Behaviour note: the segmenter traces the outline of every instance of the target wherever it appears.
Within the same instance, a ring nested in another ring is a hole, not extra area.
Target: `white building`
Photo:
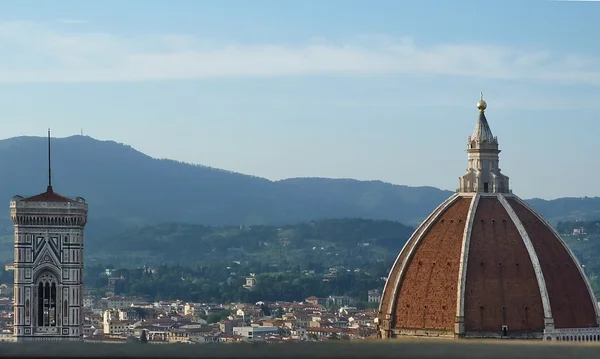
[[[49,182],[46,192],[31,197],[15,196],[10,203],[10,213],[14,226],[14,335],[18,341],[37,339],[50,340],[80,340],[82,336],[83,315],[81,315],[82,303],[83,254],[84,230],[87,220],[88,205],[84,199],[80,197],[73,199],[62,196],[53,191],[49,167]],[[48,133],[48,152],[50,149],[50,133]]]
[[[329,296],[327,299],[327,305],[329,306],[333,305],[342,306],[347,306],[352,304],[356,301],[352,298],[347,296]]]
[[[114,309],[128,309],[132,307],[139,307],[148,305],[148,303],[141,298],[135,297],[112,296],[112,297],[103,298],[100,300],[100,304],[103,310]],[[171,309],[169,305],[165,310]]]
[[[368,302],[371,303],[377,303],[380,301],[381,297],[381,292],[377,289],[373,289],[375,290],[369,290],[368,293]]]
[[[186,303],[184,306],[184,315],[187,316],[191,316],[195,315],[196,311],[196,305],[193,303]]]
[[[233,335],[238,335],[246,338],[251,339],[264,336],[264,335],[275,334],[279,333],[279,327],[275,326],[246,326],[242,327],[233,327]]]
[[[246,283],[242,286],[245,288],[250,290],[254,288],[256,284],[256,279],[252,273],[251,276],[246,278]]]
[[[294,328],[296,329],[292,329],[290,333],[292,338],[292,339],[303,340],[307,340],[308,338],[307,332],[306,328]]]
[[[90,296],[87,296],[83,298],[83,306],[87,308],[91,308],[94,306],[95,302],[94,297]]]

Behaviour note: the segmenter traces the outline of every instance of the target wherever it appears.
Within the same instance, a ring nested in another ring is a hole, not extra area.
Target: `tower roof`
[[[485,141],[492,142],[494,139],[494,137],[488,123],[484,113],[480,112],[474,131],[471,137],[472,140],[478,140],[482,142]]]
[[[21,199],[21,201],[28,202],[74,202],[73,200],[67,197],[61,195],[53,191],[52,187],[48,185],[47,191],[33,196],[32,196]]]
[[[483,99],[483,94],[482,92],[480,101],[477,103],[477,107],[479,110],[479,117],[476,124],[474,131],[471,137],[472,140],[478,140],[482,142],[485,141],[491,142],[495,139],[490,128],[487,120],[485,116],[485,110],[487,107],[487,103]]]

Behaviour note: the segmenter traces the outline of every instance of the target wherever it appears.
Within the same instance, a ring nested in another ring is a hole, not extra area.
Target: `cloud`
[[[600,65],[597,59],[574,54],[561,54],[495,45],[471,43],[454,43],[425,46],[409,37],[396,38],[384,36],[359,37],[353,42],[339,43],[320,40],[298,45],[272,44],[252,45],[215,43],[199,37],[184,35],[168,35],[137,37],[128,37],[110,33],[61,31],[43,24],[24,22],[0,22],[0,52],[12,55],[0,57],[0,82],[106,82],[193,79],[232,77],[263,77],[321,75],[348,76],[374,75],[435,76],[455,76],[490,79],[517,80],[532,80],[600,85]]]

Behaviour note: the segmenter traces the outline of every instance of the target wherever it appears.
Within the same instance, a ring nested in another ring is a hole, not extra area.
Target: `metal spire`
[[[48,144],[48,185],[47,192],[53,192],[52,185],[51,165],[51,139],[50,128],[48,128],[48,140],[47,138]]]

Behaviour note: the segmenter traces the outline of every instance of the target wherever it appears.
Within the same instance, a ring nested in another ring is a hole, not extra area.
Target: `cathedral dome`
[[[508,177],[501,174],[498,165],[498,150],[490,152],[489,147],[469,147],[469,170],[460,180],[460,189],[437,208],[415,231],[398,256],[390,272],[384,288],[378,315],[378,335],[384,338],[416,336],[483,338],[532,338],[550,340],[600,340],[599,315],[595,297],[579,263],[555,230],[538,214],[508,188]]]

